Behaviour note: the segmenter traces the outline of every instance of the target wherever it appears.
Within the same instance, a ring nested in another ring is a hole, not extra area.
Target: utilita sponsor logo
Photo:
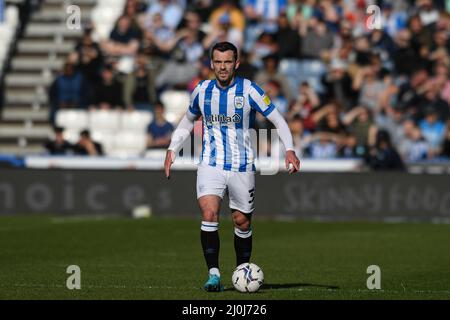
[[[207,115],[205,118],[207,125],[211,125],[215,123],[221,123],[219,124],[225,125],[229,123],[237,123],[241,121],[241,116],[237,114],[235,114],[231,116],[227,116],[223,114],[215,114],[211,115]]]

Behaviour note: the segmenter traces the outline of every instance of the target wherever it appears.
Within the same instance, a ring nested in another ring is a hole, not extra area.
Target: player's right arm
[[[185,140],[189,137],[192,130],[194,126],[194,121],[201,116],[201,112],[199,106],[198,99],[200,87],[200,83],[194,90],[191,95],[190,103],[189,108],[184,116],[178,125],[172,136],[170,144],[166,153],[165,163],[164,161],[165,174],[168,179],[170,178],[170,168],[174,161],[177,154],[181,148]]]

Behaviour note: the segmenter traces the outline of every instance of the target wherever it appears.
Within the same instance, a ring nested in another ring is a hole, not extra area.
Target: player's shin
[[[234,244],[236,255],[236,264],[237,266],[243,263],[246,263],[250,261],[252,250],[252,231],[251,227],[245,231],[235,228],[234,233]]]
[[[206,263],[210,274],[214,274],[220,277],[219,268],[219,255],[220,243],[218,231],[219,222],[210,222],[202,221],[201,230],[201,242]]]

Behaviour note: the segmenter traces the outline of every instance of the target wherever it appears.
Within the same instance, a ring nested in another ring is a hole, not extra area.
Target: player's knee
[[[242,231],[248,231],[250,228],[250,220],[245,218],[245,217],[234,218],[234,224],[236,228]]]
[[[216,211],[210,209],[206,209],[202,211],[203,219],[203,221],[213,222],[217,222],[218,220],[218,216]]]

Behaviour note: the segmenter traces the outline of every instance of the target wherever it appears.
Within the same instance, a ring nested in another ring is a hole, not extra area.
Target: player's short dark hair
[[[210,52],[210,57],[212,61],[213,59],[213,52],[216,50],[223,52],[230,50],[234,52],[233,53],[235,61],[239,60],[238,59],[238,51],[236,47],[236,46],[229,42],[217,42],[212,48]]]

